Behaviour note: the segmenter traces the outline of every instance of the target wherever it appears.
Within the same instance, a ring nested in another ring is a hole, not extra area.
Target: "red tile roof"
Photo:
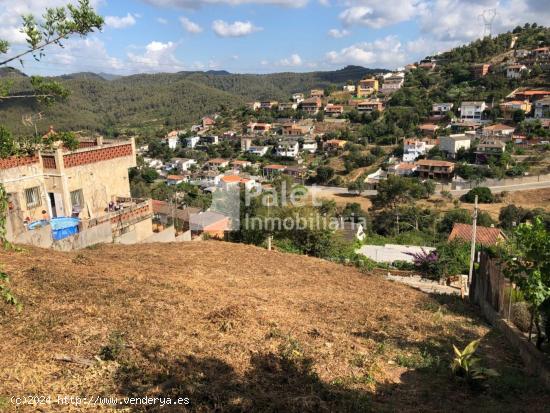
[[[486,246],[496,245],[498,241],[507,238],[500,229],[496,228],[477,226],[476,229],[476,243]],[[471,242],[472,234],[472,225],[459,223],[455,223],[451,232],[448,238],[449,241],[456,239],[462,240],[466,242]]]

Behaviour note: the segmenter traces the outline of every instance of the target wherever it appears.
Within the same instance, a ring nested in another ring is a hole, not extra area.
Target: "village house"
[[[518,110],[522,110],[525,113],[531,113],[532,106],[530,102],[526,100],[525,101],[515,100],[510,101],[504,102],[499,105],[500,109],[505,120],[512,120],[515,112]]]
[[[416,161],[417,168],[416,170],[421,178],[426,178],[440,180],[451,180],[454,174],[454,170],[455,164],[451,162],[446,161],[434,160],[423,159]]]
[[[282,134],[286,136],[301,136],[309,134],[313,131],[313,125],[300,124],[292,122],[294,123],[287,123],[282,125]]]
[[[488,126],[485,126],[482,130],[482,136],[489,137],[497,137],[506,138],[510,139],[515,129],[513,126],[507,125],[500,123]]]
[[[256,184],[255,180],[248,178],[241,177],[237,175],[225,175],[220,178],[219,185],[220,189],[226,191],[230,190],[235,189],[242,185],[248,191],[252,190]]]
[[[293,93],[292,96],[292,101],[298,104],[302,102],[304,99],[304,94],[302,93]]]
[[[246,151],[252,146],[253,142],[254,139],[251,137],[241,137],[240,141],[240,145],[241,151]]]
[[[475,152],[476,156],[476,162],[481,164],[486,163],[491,156],[499,156],[503,154],[507,145],[501,140],[497,138],[493,137],[483,137],[480,141],[476,148]]]
[[[341,105],[329,103],[325,106],[324,110],[326,115],[331,116],[337,116],[341,115],[344,111],[344,107]]]
[[[287,166],[283,172],[286,175],[290,176],[294,178],[298,181],[302,181],[306,176],[307,172],[307,168],[303,166]]]
[[[230,164],[234,169],[239,170],[239,171],[251,166],[252,166],[252,162],[244,160],[232,160]]]
[[[173,150],[176,149],[177,146],[179,142],[179,135],[184,132],[179,130],[176,130],[169,132],[166,136],[165,140],[169,148]]]
[[[417,67],[415,64],[406,64],[404,70],[405,68],[405,72],[409,72],[418,68]]]
[[[266,155],[269,149],[269,146],[250,146],[247,150],[247,152],[253,155],[260,156],[260,157]]]
[[[519,88],[510,93],[505,99],[509,101],[512,100],[523,101],[527,101],[533,104],[537,101],[546,97],[550,97],[550,90],[543,89],[539,89]]]
[[[472,66],[472,72],[475,79],[480,78],[485,76],[489,73],[491,66],[490,64],[476,64]]]
[[[255,111],[259,110],[261,106],[261,103],[257,101],[253,101],[255,102],[249,102],[247,103],[247,107],[252,110]]]
[[[357,98],[367,97],[378,92],[379,88],[379,83],[377,79],[371,77],[366,79],[360,80],[357,87]]]
[[[276,155],[282,157],[287,157],[295,159],[299,156],[299,142],[296,140],[286,140],[279,143],[276,148]]]
[[[445,115],[452,110],[453,106],[454,106],[453,103],[434,103],[432,106],[432,112],[431,110],[432,115],[437,116],[443,116]]]
[[[278,105],[278,102],[276,101],[261,101],[260,104],[260,109],[268,110]]]
[[[215,117],[206,116],[201,119],[202,127],[205,129],[213,126],[216,124]]]
[[[347,84],[343,86],[342,89],[344,92],[355,93],[356,89],[356,86],[352,84]]]
[[[435,61],[431,60],[425,60],[421,62],[420,62],[418,66],[418,68],[424,69],[425,70],[432,71],[436,68],[437,64]]]
[[[534,117],[539,119],[544,118],[550,118],[550,97],[549,97],[538,100],[535,104]]]
[[[312,89],[310,93],[310,98],[323,98],[324,96],[324,91],[321,89]]]
[[[384,109],[384,104],[381,100],[377,99],[369,99],[365,100],[355,101],[356,110],[360,113],[370,113],[374,111],[382,112]]]
[[[459,150],[462,149],[466,150],[470,148],[471,144],[472,137],[465,134],[452,134],[448,136],[440,136],[439,139],[440,145],[439,143],[440,150],[446,153],[448,157],[454,158]]]
[[[185,138],[185,143],[187,148],[191,148],[191,149],[195,148],[198,144],[200,140],[200,137],[198,136],[192,136],[194,137],[189,137]]]
[[[275,164],[269,164],[271,165],[267,165],[262,168],[263,175],[266,177],[272,177],[280,174],[284,172],[287,166]]]
[[[419,124],[419,129],[423,136],[428,137],[435,137],[436,135],[437,130],[441,129],[438,125],[430,123],[425,123],[420,125]]]
[[[486,103],[482,101],[466,101],[462,103],[460,109],[460,118],[464,120],[475,120],[480,121],[483,117],[483,113],[487,108]]]
[[[314,139],[304,139],[302,145],[302,150],[305,152],[311,153],[312,154],[316,152],[318,147],[318,142]]]
[[[347,145],[347,140],[331,139],[324,142],[324,149],[327,151],[340,151],[344,150],[346,143]]]
[[[207,164],[210,170],[217,170],[221,168],[227,168],[229,165],[229,161],[225,159],[219,158],[216,158],[208,160]]]
[[[200,142],[205,145],[216,145],[219,143],[219,139],[218,136],[214,135],[205,135],[201,137]]]
[[[507,237],[500,229],[496,228],[477,225],[476,228],[476,244],[480,244],[486,247],[493,246],[502,241],[505,241]],[[473,228],[471,224],[454,223],[452,230],[448,238],[448,242],[457,239],[467,243],[471,242],[473,235]]]
[[[301,107],[304,112],[311,116],[312,115],[316,115],[319,111],[322,105],[321,103],[321,99],[318,97],[312,97],[307,99],[306,99],[301,103]]]
[[[417,165],[413,163],[407,161],[399,163],[390,165],[388,168],[388,174],[402,176],[409,176],[413,174],[416,170],[417,169]]]
[[[507,66],[506,67],[506,77],[509,79],[520,79],[523,75],[528,73],[528,69],[525,65],[519,64],[511,64]]]
[[[252,122],[247,125],[247,133],[252,134],[265,134],[269,132],[273,126],[269,123],[264,123]]]
[[[197,161],[193,159],[183,158],[173,158],[172,161],[174,168],[181,172],[188,171],[190,170],[193,165],[197,165]]]
[[[280,104],[279,102],[278,109],[279,111],[290,110],[296,110],[298,106],[298,103],[294,102],[281,102]]]
[[[188,176],[180,175],[167,175],[166,178],[166,184],[170,186],[171,185],[177,185],[181,183],[189,181],[188,180]]]
[[[425,142],[415,139],[405,139],[404,141],[403,154],[402,158],[404,162],[411,162],[415,161],[419,157],[425,155],[427,151]]]
[[[152,212],[150,200],[131,199],[128,170],[136,165],[136,155],[134,139],[109,141],[99,138],[81,139],[79,149],[69,150],[58,144],[53,150],[44,150],[31,155],[0,159],[0,181],[8,195],[7,230],[7,240],[51,248],[53,242],[61,239],[58,232],[58,223],[49,220],[64,217],[78,218],[79,222],[66,229],[78,239],[78,246],[73,244],[65,248],[82,248],[91,243],[106,242],[138,242],[152,235]]]
[[[404,83],[405,75],[403,72],[392,73],[390,76],[384,78],[381,90],[382,94],[388,95],[393,93],[398,90],[402,87]]]
[[[231,225],[230,218],[220,213],[211,211],[207,211],[203,212],[199,212],[194,214],[190,214],[190,221],[189,225],[193,239],[204,234],[212,238],[222,239],[225,237],[225,233],[231,229]]]

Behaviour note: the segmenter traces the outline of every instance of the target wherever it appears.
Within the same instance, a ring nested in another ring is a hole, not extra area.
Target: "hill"
[[[115,129],[152,126],[179,126],[191,124],[207,113],[219,110],[222,106],[232,108],[237,107],[252,99],[267,99],[288,100],[292,92],[301,91],[306,92],[315,87],[324,88],[336,82],[356,81],[367,74],[381,71],[354,66],[335,71],[303,73],[280,73],[263,75],[243,74],[233,74],[223,71],[142,74],[122,77],[95,73],[77,73],[54,78],[72,91],[67,101],[47,108],[30,100],[0,101],[0,123],[6,125],[15,132],[20,134],[31,133],[34,128],[22,126],[20,119],[24,115],[41,111],[46,116],[38,125],[39,130],[45,131],[51,123],[60,129],[83,129],[108,133]],[[21,72],[8,67],[3,73],[14,82],[12,92],[29,90],[29,81]]]
[[[462,411],[543,411],[550,399],[522,370],[517,355],[510,351],[504,338],[493,332],[463,303],[451,297],[433,296],[323,260],[268,251],[246,245],[217,242],[200,242],[179,244],[104,245],[69,254],[30,248],[0,252],[0,261],[11,276],[13,289],[26,305],[20,314],[1,306],[0,330],[3,348],[0,354],[0,395],[55,395],[188,397],[192,403],[188,407],[128,406],[128,412],[283,411],[288,412],[351,411],[446,411],[450,405]],[[478,336],[484,338],[479,352],[484,365],[498,369],[500,376],[490,380],[488,390],[474,393],[448,375],[453,342],[461,347]],[[119,411],[120,406],[98,406],[99,411]],[[0,405],[11,409],[8,398],[0,396]],[[60,411],[60,406],[42,406],[44,411]]]

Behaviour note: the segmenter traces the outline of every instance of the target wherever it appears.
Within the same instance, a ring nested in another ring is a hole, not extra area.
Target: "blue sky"
[[[37,63],[26,58],[24,72],[56,75],[78,71],[88,71],[127,74],[142,72],[173,72],[183,70],[225,70],[242,73],[258,73],[288,71],[330,70],[352,64],[369,67],[396,68],[425,56],[480,37],[483,32],[481,13],[494,7],[497,13],[493,23],[493,32],[498,33],[528,21],[550,25],[550,9],[543,0],[496,1],[492,0],[199,0],[91,0],[98,12],[107,19],[103,30],[84,39],[73,39],[66,42],[64,49],[50,49],[46,58]],[[13,53],[20,48],[24,40],[17,30],[21,14],[31,12],[38,13],[46,6],[63,5],[69,0],[0,0],[0,38],[11,41]]]

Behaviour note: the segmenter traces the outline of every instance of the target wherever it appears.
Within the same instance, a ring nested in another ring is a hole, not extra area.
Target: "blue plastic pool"
[[[57,218],[50,219],[50,223],[52,230],[52,238],[55,240],[60,240],[68,237],[77,233],[78,233],[78,226],[80,221],[78,218],[62,217]]]

